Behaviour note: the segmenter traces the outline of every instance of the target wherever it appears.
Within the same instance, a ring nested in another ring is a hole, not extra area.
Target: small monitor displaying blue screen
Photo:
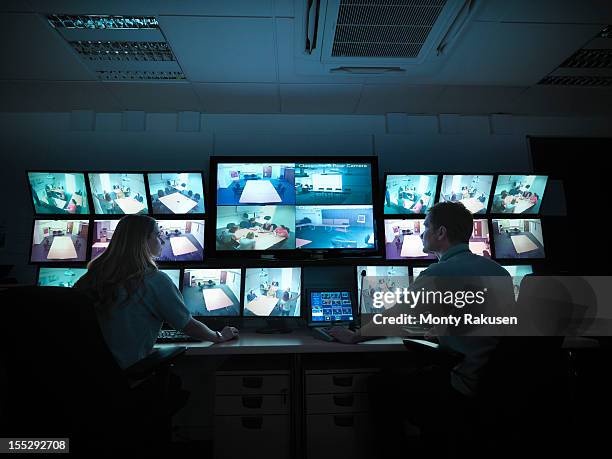
[[[144,174],[118,173],[88,173],[95,213],[101,215],[148,214],[148,209],[144,178]]]
[[[315,323],[336,322],[348,322],[353,320],[353,306],[351,296],[351,292],[346,290],[337,290],[335,291],[309,291],[309,298],[311,317],[311,322]]]
[[[295,175],[296,205],[341,205],[372,204],[372,190],[371,165],[367,163],[297,163]]]
[[[545,190],[548,176],[524,175],[500,175],[498,178],[491,208],[491,214],[538,214]]]
[[[295,163],[228,163],[217,165],[217,205],[231,206],[260,204],[295,205]]]
[[[240,316],[240,296],[242,277],[241,268],[199,269],[192,269],[186,268],[184,272],[182,294],[187,307],[193,316],[219,317]]]
[[[44,172],[28,172],[29,183],[31,190],[34,207],[36,214],[90,214],[84,173]]]
[[[50,267],[41,267],[38,276],[37,286],[47,286],[72,288],[81,277],[87,272],[87,268],[72,268]]]
[[[545,259],[545,254],[544,243],[541,220],[537,219],[492,219],[496,259],[521,259],[525,258],[538,259]]]
[[[387,175],[386,180],[384,209],[384,213],[388,215],[399,214],[406,214],[425,215],[428,209],[433,205],[435,197],[438,178],[438,175]]]
[[[481,214],[486,213],[493,182],[493,175],[444,175],[442,182],[440,197],[439,202],[460,202],[473,214]]]
[[[153,214],[159,215],[168,214],[204,214],[205,212],[202,173],[147,173]]]

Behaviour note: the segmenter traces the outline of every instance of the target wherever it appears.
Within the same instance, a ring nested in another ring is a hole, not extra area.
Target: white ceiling
[[[323,114],[448,113],[475,114],[503,113],[543,115],[612,115],[612,88],[573,88],[536,86],[538,82],[612,21],[612,2],[608,0],[479,0],[474,15],[435,73],[407,72],[401,76],[314,74],[304,70],[304,61],[296,57],[295,26],[303,19],[294,15],[303,0],[187,0],[176,2],[161,0],[31,0],[27,1],[3,0],[0,4],[0,38],[5,63],[0,72],[0,112],[93,110],[103,112],[130,110],[153,112],[197,111],[213,113],[258,113]],[[100,82],[74,51],[47,22],[44,16],[49,13],[62,14],[155,15],[188,80],[179,82]]]

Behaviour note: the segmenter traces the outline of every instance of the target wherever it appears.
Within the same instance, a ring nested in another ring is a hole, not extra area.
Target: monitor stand
[[[286,323],[281,319],[266,319],[266,326],[262,328],[256,329],[256,333],[265,334],[283,334],[290,333],[293,331],[287,327]]]

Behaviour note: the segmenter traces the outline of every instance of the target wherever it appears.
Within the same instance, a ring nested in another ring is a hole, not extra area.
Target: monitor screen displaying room
[[[473,219],[473,231],[469,243],[470,251],[475,254],[491,258],[491,254],[490,237],[488,220],[484,219]]]
[[[301,275],[301,267],[283,267],[281,268],[247,268],[244,295],[244,316],[279,317],[300,317]]]
[[[107,249],[109,245],[115,230],[120,220],[94,220],[91,253],[91,258],[92,260],[96,258],[100,255]]]
[[[439,202],[460,202],[473,214],[479,214],[486,213],[493,182],[493,175],[444,175],[442,182]]]
[[[295,207],[284,205],[260,205],[258,206],[218,206],[216,220],[216,250],[258,251],[295,249],[296,243],[295,220]]]
[[[105,214],[123,215],[124,214],[147,214],[148,210],[144,178],[144,174],[132,173],[88,173],[95,213],[100,215]]]
[[[202,174],[198,172],[174,173],[151,173],[147,174],[152,206],[152,213],[157,215],[170,214],[205,214],[204,196]]]
[[[427,266],[424,266],[420,267],[413,267],[412,270],[413,274],[412,275],[413,279],[417,279],[420,274],[428,268]]]
[[[355,205],[372,203],[372,190],[371,165],[366,163],[297,163],[295,167],[296,205],[318,205],[322,204],[333,205]]]
[[[36,219],[34,223],[31,256],[31,261],[36,263],[73,262],[81,262],[86,260],[87,242],[89,227],[89,220],[40,220]]]
[[[158,262],[189,262],[202,261],[204,257],[204,238],[205,224],[204,220],[162,220],[158,219],[157,222],[160,232],[160,238],[162,245],[161,255],[157,259]]]
[[[493,237],[497,259],[507,259],[530,258],[541,259],[545,258],[544,242],[543,238],[541,221],[538,219],[493,219],[492,223],[493,229]]]
[[[216,185],[217,195],[217,206],[234,206],[258,204],[295,205],[295,163],[270,163],[226,163],[217,165],[217,181]]]
[[[171,279],[174,285],[179,289],[180,289],[180,269],[160,269],[158,270],[168,275]]]
[[[421,239],[421,234],[425,231],[424,219],[419,219],[415,220],[385,220],[384,226],[385,228],[385,251],[387,259],[435,259],[435,255],[423,252],[423,243]]]
[[[242,277],[240,268],[200,269],[185,268],[184,272],[182,294],[186,305],[193,316],[240,316],[240,297]]]
[[[385,192],[384,213],[389,215],[398,214],[409,214],[424,215],[429,207],[431,207],[435,199],[438,175],[386,175],[386,181]]]
[[[385,292],[396,292],[396,289],[404,289],[409,287],[409,270],[408,266],[357,266],[357,282],[358,302],[360,313],[369,314],[383,312],[386,306],[391,306],[388,304],[379,304],[374,301],[376,295],[382,294]]]
[[[37,286],[58,287],[63,287],[72,288],[77,281],[87,272],[87,268],[75,268],[53,267],[40,267],[38,274]]]
[[[82,173],[62,172],[28,172],[28,177],[34,208],[35,214],[90,214],[85,175]]]
[[[498,177],[492,204],[491,209],[491,213],[496,214],[538,214],[545,190],[548,176],[524,175],[500,175]]]
[[[531,265],[501,265],[512,277],[515,295],[515,299],[517,299],[520,291],[520,285],[522,281],[525,276],[533,273],[533,269]]]
[[[296,246],[300,249],[366,248],[376,248],[376,242],[374,231],[373,207],[369,205],[320,205],[316,206],[296,206]]]
[[[354,310],[351,291],[342,289],[334,290],[319,290],[313,289],[308,291],[310,310],[310,315],[309,322],[319,324],[324,324],[327,322],[353,322]]]

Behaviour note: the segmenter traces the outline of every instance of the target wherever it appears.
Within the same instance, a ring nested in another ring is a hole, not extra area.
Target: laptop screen
[[[349,290],[310,290],[308,298],[310,306],[309,310],[310,316],[310,322],[313,324],[322,324],[336,322],[349,322],[353,321],[354,313],[353,296]]]

